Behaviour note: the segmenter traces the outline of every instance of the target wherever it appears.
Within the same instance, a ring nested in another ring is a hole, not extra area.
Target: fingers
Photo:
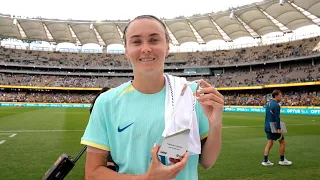
[[[154,162],[159,163],[160,161],[158,157],[159,146],[155,143],[154,146],[151,151],[152,162]]]
[[[208,94],[206,94],[202,96],[197,97],[197,98],[200,103],[204,103],[204,102],[208,103],[205,105],[209,105],[214,103],[212,102],[216,102],[220,104],[224,104],[224,100],[216,95],[217,94],[210,93]]]
[[[182,159],[176,159],[176,160],[180,161],[175,164],[175,165],[172,166],[174,166],[177,164],[181,164],[180,165],[179,167],[178,165],[176,169],[172,169],[171,173],[172,172],[173,172],[172,177],[174,177],[174,178],[184,169],[186,165],[188,160],[189,154],[190,153],[186,152]]]
[[[189,156],[189,152],[186,152],[184,155],[185,156],[181,159],[180,163],[181,162],[185,164],[187,163]]]
[[[223,104],[215,102],[215,101],[210,100],[207,100],[200,102],[200,104],[214,107],[222,107],[223,105]]]
[[[169,161],[174,164],[175,164],[181,161],[180,159],[169,158]]]
[[[223,95],[218,92],[215,88],[205,81],[203,80],[200,81],[200,82],[203,87],[202,89],[198,89],[200,90],[196,93],[199,94],[205,94],[212,93],[216,95],[221,98],[224,98]]]
[[[174,173],[178,173],[176,172],[180,171],[185,168],[186,165],[188,160],[189,154],[190,153],[186,152],[182,159],[181,158],[180,162],[178,162],[172,165],[173,166],[168,166],[168,167],[170,171],[170,172]]]
[[[213,87],[211,85],[202,79],[200,80],[200,84],[204,87]]]
[[[209,88],[205,88],[198,90],[197,95],[204,94],[210,94],[210,93],[214,94],[218,97],[223,99],[224,98],[222,94],[221,94],[213,87],[207,87]]]

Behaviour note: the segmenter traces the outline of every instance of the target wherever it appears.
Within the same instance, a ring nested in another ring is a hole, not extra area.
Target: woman
[[[197,94],[196,112],[201,138],[201,156],[197,155],[189,155],[188,152],[180,159],[159,159],[157,154],[160,142],[165,125],[164,120],[166,90],[164,72],[164,61],[169,52],[169,35],[162,21],[153,16],[145,15],[136,18],[129,23],[124,32],[125,53],[133,68],[134,80],[123,84],[118,87],[100,95],[96,101],[88,125],[80,143],[88,145],[86,164],[86,177],[88,180],[93,179],[120,179],[128,180],[133,179],[137,180],[154,179],[159,179],[163,180],[172,179],[181,179],[185,180],[198,178],[197,170],[199,162],[204,168],[208,169],[213,166],[218,157],[221,147],[221,142],[222,112],[224,101],[223,97],[216,89],[206,82],[201,80],[202,89]],[[105,168],[105,160],[111,150],[114,162],[118,165],[118,173]]]

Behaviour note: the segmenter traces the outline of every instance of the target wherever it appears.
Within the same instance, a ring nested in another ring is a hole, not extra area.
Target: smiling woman
[[[164,84],[163,71],[164,73],[164,61],[169,52],[169,37],[168,32],[167,33],[164,23],[153,16],[147,15],[137,17],[132,23],[131,21],[124,31],[125,53],[127,57],[130,61],[133,67],[134,76],[134,80],[132,84],[136,89],[144,93],[154,93],[158,92],[163,88]],[[152,77],[152,81],[148,80]]]
[[[164,74],[164,62],[169,50],[169,37],[164,24],[158,18],[148,15],[143,15],[132,20],[124,30],[125,52],[128,59],[133,66],[134,80],[123,84],[100,95],[96,100],[85,132],[80,142],[88,146],[85,172],[87,180],[92,179],[137,179],[156,179],[167,180],[171,179],[192,180],[198,179],[198,163],[208,170],[217,160],[221,147],[221,132],[222,110],[224,102],[223,97],[215,88],[203,80],[198,82],[203,88],[196,93],[197,99],[193,112],[196,112],[195,123],[196,129],[190,131],[198,133],[194,141],[198,143],[201,153],[196,153],[189,156],[189,152],[185,153],[180,159],[174,159],[162,156],[158,157],[159,145],[166,126],[167,118],[166,114],[168,105],[168,99],[172,99],[172,106],[176,107],[173,101],[175,97],[174,92],[181,91],[178,86],[171,85],[177,81],[186,82],[185,78],[180,78]],[[117,168],[117,173],[105,168],[107,155],[111,152]],[[189,93],[196,89],[196,84],[188,86]]]

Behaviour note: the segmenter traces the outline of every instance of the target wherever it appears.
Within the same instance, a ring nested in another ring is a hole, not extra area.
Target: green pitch
[[[287,124],[287,128],[289,133],[285,135],[287,142],[286,150],[287,148],[286,158],[294,162],[291,167],[283,167],[278,165],[279,155],[278,151],[279,143],[275,144],[269,157],[270,160],[276,164],[272,167],[264,167],[260,164],[263,158],[263,151],[266,143],[265,134],[263,130],[264,114],[240,113],[225,113],[223,121],[223,144],[221,154],[214,168],[207,171],[199,167],[199,180],[230,179],[247,179],[252,180],[269,179],[295,179],[299,180],[304,179],[319,179],[320,175],[320,116],[281,115],[281,119]],[[66,153],[75,157],[83,146],[79,144],[81,138],[89,117],[88,109],[38,108],[10,108],[2,107],[0,110],[0,142],[4,140],[6,141],[0,145],[0,175],[1,179],[12,180],[31,180],[40,179],[43,175],[62,153]],[[79,180],[83,179],[85,156],[84,154],[69,174],[66,179],[70,179]]]

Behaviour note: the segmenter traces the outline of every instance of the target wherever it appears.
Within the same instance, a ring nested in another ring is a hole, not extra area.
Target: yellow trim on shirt
[[[102,145],[95,143],[85,140],[81,140],[81,144],[82,144],[96,148],[103,150],[110,151],[110,148],[107,146]]]
[[[202,140],[208,137],[208,132],[206,133],[200,137],[200,140]]]
[[[120,97],[124,94],[129,92],[135,89],[131,84],[130,86],[123,90],[118,97]]]

